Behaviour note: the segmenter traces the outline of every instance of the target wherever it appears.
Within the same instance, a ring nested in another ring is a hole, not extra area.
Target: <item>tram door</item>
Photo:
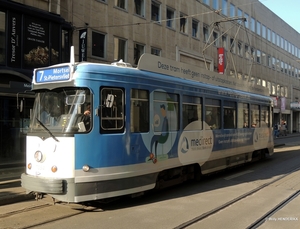
[[[28,130],[30,119],[30,110],[33,106],[34,98],[31,96],[17,96],[19,97],[15,96],[0,96],[0,168],[1,165],[25,163],[26,138],[26,134]]]

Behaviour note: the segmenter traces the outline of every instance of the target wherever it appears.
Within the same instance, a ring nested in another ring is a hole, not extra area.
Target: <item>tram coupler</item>
[[[43,199],[44,194],[42,193],[35,192],[34,194],[35,196],[35,200],[38,201],[39,199]]]

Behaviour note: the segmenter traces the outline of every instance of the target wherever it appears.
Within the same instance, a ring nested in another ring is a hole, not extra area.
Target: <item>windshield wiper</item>
[[[41,126],[46,130],[55,141],[59,142],[59,141],[52,133],[38,118],[36,118],[36,119]]]

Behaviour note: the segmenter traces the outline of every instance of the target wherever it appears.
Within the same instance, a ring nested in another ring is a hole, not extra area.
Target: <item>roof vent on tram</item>
[[[121,59],[117,62],[114,62],[110,64],[112,65],[122,67],[131,67],[133,66],[129,63],[122,62],[124,61]]]

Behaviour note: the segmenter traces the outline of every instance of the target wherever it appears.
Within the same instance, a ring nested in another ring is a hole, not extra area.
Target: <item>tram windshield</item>
[[[92,109],[91,104],[91,97],[89,89],[77,88],[61,88],[50,91],[41,91],[36,93],[36,95],[33,110],[31,117],[30,127],[30,131],[47,131],[53,133],[71,133],[84,132],[88,131],[91,127],[92,117],[91,113]]]

